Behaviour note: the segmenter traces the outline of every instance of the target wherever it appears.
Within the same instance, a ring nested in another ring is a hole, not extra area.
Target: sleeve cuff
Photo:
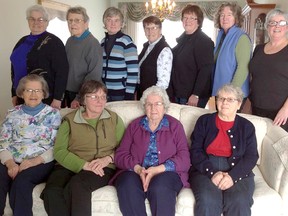
[[[5,164],[5,162],[10,159],[13,159],[13,157],[11,153],[7,150],[4,150],[0,152],[0,156],[1,162],[4,166]]]
[[[46,151],[42,154],[40,156],[43,158],[44,162],[44,163],[48,163],[54,160],[53,153],[53,149],[52,148]]]

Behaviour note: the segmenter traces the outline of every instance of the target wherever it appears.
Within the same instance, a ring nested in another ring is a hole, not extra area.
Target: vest
[[[163,35],[162,37],[145,59],[142,63],[140,69],[140,80],[139,93],[139,97],[141,97],[144,91],[148,88],[156,84],[157,82],[157,61],[158,57],[161,52],[165,47],[169,47],[168,43],[165,41],[165,37]],[[144,45],[144,47],[139,56],[139,62],[140,62],[148,48],[149,44],[147,41]]]
[[[70,113],[63,118],[69,123],[70,129],[69,142],[68,146],[68,150],[83,159],[90,162],[94,159],[103,157],[111,154],[115,149],[118,145],[116,138],[116,126],[118,122],[118,118],[117,114],[109,110],[104,109],[98,120],[97,124],[95,128],[93,127],[81,117],[79,118],[75,117],[77,110]],[[109,164],[108,167],[115,168],[114,164]]]

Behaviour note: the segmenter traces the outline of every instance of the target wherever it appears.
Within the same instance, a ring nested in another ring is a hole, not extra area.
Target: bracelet
[[[111,163],[115,162],[114,161],[113,157],[110,155],[107,156],[111,158]]]

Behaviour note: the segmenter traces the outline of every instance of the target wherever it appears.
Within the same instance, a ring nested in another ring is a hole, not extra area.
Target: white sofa
[[[273,126],[271,121],[268,119],[246,114],[239,114],[249,120],[255,125],[259,155],[259,159],[257,165],[254,169],[256,188],[253,196],[254,200],[254,204],[252,207],[252,216],[288,216],[288,133],[279,127]],[[92,215],[97,216],[114,216],[121,215],[119,208],[115,187],[111,186],[106,186],[93,192],[92,197]],[[205,113],[210,112],[207,110],[183,105],[171,104],[168,113],[181,121],[184,127],[188,141],[190,142],[190,136],[198,117]],[[122,101],[120,102],[111,102],[107,104],[107,108],[111,109],[119,114],[127,127],[130,121],[143,114],[143,112],[138,101]],[[195,200],[191,189],[186,188],[181,190],[178,196],[176,206],[176,216],[194,216],[193,211]],[[46,215],[42,201],[39,196],[45,184],[41,184],[36,186],[33,192],[33,212],[35,216],[39,216]],[[13,215],[7,201],[4,215],[8,216]],[[147,214],[151,215],[148,201],[146,201]],[[63,115],[70,111],[65,109],[61,111]]]

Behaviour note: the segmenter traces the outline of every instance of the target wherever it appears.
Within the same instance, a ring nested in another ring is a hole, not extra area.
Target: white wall
[[[2,10],[0,22],[1,33],[0,40],[0,120],[3,119],[7,111],[12,105],[11,101],[11,97],[10,58],[11,52],[16,43],[21,37],[30,33],[26,19],[26,15],[25,12],[28,7],[33,5],[37,3],[37,0],[18,0],[14,1],[8,0],[0,0],[0,3]],[[104,37],[104,32],[102,20],[102,16],[106,8],[110,5],[110,1],[104,0],[87,0],[83,1],[77,0],[55,0],[72,6],[79,5],[85,7],[90,18],[90,30],[97,39],[100,40]]]

